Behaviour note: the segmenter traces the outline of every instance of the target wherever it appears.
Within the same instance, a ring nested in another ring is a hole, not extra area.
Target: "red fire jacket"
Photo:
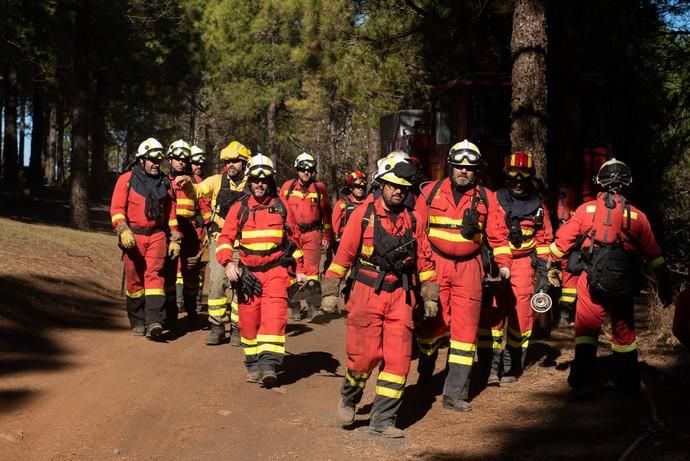
[[[320,226],[323,231],[322,237],[329,241],[333,241],[333,232],[331,224],[331,210],[330,199],[325,186],[323,183],[314,181],[309,184],[306,189],[303,189],[298,178],[287,181],[281,186],[279,195],[291,210],[294,216],[296,223],[301,226]]]
[[[150,220],[146,216],[145,212],[146,206],[146,198],[135,191],[129,184],[133,172],[129,171],[122,174],[117,181],[112,195],[110,212],[113,228],[116,229],[119,224],[123,222],[134,228],[147,229],[159,228],[162,230],[168,229],[172,232],[178,232],[178,229],[176,204],[172,194],[167,195],[163,202],[164,216],[159,222]]]
[[[346,215],[348,206],[357,206],[364,202],[364,198],[361,200],[356,199],[353,194],[348,194],[347,199],[351,205],[348,204],[345,198],[339,199],[334,206],[332,216],[332,226],[335,236],[339,239],[347,222]]]

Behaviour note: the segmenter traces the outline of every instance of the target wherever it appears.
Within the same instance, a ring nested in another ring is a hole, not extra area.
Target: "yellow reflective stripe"
[[[562,287],[562,293],[565,294],[571,294],[576,295],[577,291],[577,288]]]
[[[232,250],[233,248],[234,247],[230,244],[222,244],[218,246],[217,245],[215,252],[218,253],[222,250],[227,249]]]
[[[523,237],[531,237],[534,235],[535,231],[534,229],[528,228],[521,228],[522,233]]]
[[[266,343],[262,343],[264,344],[259,344],[257,347],[258,353],[267,352],[271,352],[279,354],[285,354],[285,346],[283,345],[277,345]]]
[[[533,239],[529,239],[531,240],[526,240],[522,242],[519,248],[514,246],[511,242],[509,245],[510,250],[511,248],[511,252],[512,254],[512,250],[516,250],[517,249],[522,250],[534,248],[536,245],[536,241]]]
[[[665,260],[663,256],[659,256],[649,263],[650,268],[653,270],[657,269],[659,267],[665,263]]]
[[[246,231],[242,231],[241,238],[249,238],[247,239],[262,237],[273,237],[282,238],[284,233],[282,229],[272,229],[268,230],[260,230]]]
[[[257,344],[257,339],[249,339],[241,336],[241,343],[244,345],[252,346]]]
[[[243,345],[243,350],[245,354],[245,355],[249,356],[253,355],[257,355],[259,353],[258,348],[257,346],[248,347],[244,347]]]
[[[503,334],[503,330],[499,329],[492,329],[491,332],[493,338],[501,338],[502,340]]]
[[[395,390],[391,389],[381,386],[376,386],[376,387],[375,391],[377,395],[379,395],[395,399],[399,399],[402,397],[403,391],[401,390]]]
[[[588,213],[594,213],[596,210],[596,206],[594,205],[587,205],[585,211]]]
[[[638,213],[631,210],[630,215],[631,220],[637,220],[638,218]],[[623,213],[623,215],[626,219],[628,216],[628,211],[626,208]]]
[[[126,295],[127,297],[135,299],[140,298],[143,296],[144,296],[144,289],[141,289],[134,292],[132,292],[126,291]]]
[[[501,246],[493,249],[493,255],[496,256],[506,254],[510,254],[512,253],[510,247],[511,246]]]
[[[145,296],[149,296],[156,295],[164,296],[166,294],[165,293],[164,289],[160,288],[146,288],[144,291]]]
[[[177,227],[178,225],[178,223],[177,219],[173,219],[168,221],[168,226],[171,227]]]
[[[561,295],[561,297],[559,299],[560,302],[567,303],[572,303],[576,301],[576,296],[570,295]]]
[[[631,352],[637,349],[638,345],[637,341],[634,341],[634,342],[628,345],[616,345],[618,344],[611,343],[611,347],[612,351],[622,353],[626,353]]]
[[[315,275],[306,275],[305,280],[314,280],[318,281],[319,279],[319,275],[317,274]]]
[[[466,343],[458,341],[452,340],[450,342],[450,347],[453,349],[472,352],[476,350],[476,347],[474,343]]]
[[[335,263],[331,263],[331,264],[328,269],[328,271],[330,271],[336,274],[341,277],[342,277],[346,274],[347,270],[347,268]]]
[[[355,378],[350,375],[349,371],[348,369],[345,376],[348,381],[352,386],[364,388],[366,383],[366,379],[363,381],[356,380]]]
[[[211,210],[206,212],[202,213],[202,218],[205,220],[207,220],[211,218],[212,214]]]
[[[406,378],[405,376],[396,375],[388,372],[383,372],[379,373],[378,377],[377,379],[398,384],[405,384]]]
[[[596,346],[598,345],[598,341],[597,338],[588,336],[579,336],[575,338],[575,343],[576,345],[581,344],[588,344]]]
[[[419,273],[419,278],[420,282],[424,282],[431,279],[436,276],[436,274],[435,270],[431,270],[427,271],[424,271]]]
[[[550,249],[549,246],[537,246],[536,251],[537,255],[543,255],[548,254],[550,253]]]
[[[437,238],[448,241],[453,242],[468,242],[481,241],[481,234],[477,233],[472,239],[467,239],[463,237],[460,233],[455,233],[447,231],[442,229],[434,228],[430,228],[428,232],[429,237]]]
[[[177,198],[177,200],[176,200],[178,205],[183,205],[192,206],[192,208],[195,204],[195,202],[193,199],[181,198]]]
[[[221,306],[221,305],[225,306],[227,303],[227,297],[222,297],[220,298],[209,298],[208,301],[208,305],[209,307],[214,306]]]
[[[265,242],[261,243],[250,243],[244,244],[243,242],[240,246],[247,249],[257,251],[262,251],[271,250],[277,247],[279,244],[272,242]]]
[[[456,219],[445,216],[429,216],[429,224],[452,225],[456,225],[461,226],[463,221],[460,219]]]
[[[362,245],[361,254],[365,256],[370,256],[373,254],[374,248],[375,247],[371,246]]]
[[[330,229],[332,227],[331,224],[325,223],[323,225],[323,229],[326,230]]]
[[[309,198],[309,199],[313,198],[317,198],[319,197],[317,193],[313,192],[311,192],[307,194],[305,198]]]
[[[448,358],[448,362],[457,364],[461,365],[472,366],[474,361],[474,357],[469,357],[452,354],[450,354]]]
[[[281,343],[285,343],[285,336],[277,335],[272,335],[258,334],[256,338],[257,342],[266,342]]]
[[[300,249],[296,249],[292,254],[293,259],[297,259],[304,256],[303,252]]]
[[[192,217],[196,215],[195,210],[191,210],[183,208],[177,208],[176,211],[178,217]]]
[[[111,220],[113,223],[118,220],[124,220],[126,219],[124,214],[118,214],[120,213],[113,215],[111,218]]]
[[[549,247],[550,250],[552,254],[558,258],[562,258],[564,255],[564,253],[557,247],[555,242],[553,242]]]

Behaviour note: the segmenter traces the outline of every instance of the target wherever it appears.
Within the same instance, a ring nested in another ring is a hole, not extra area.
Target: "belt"
[[[160,228],[156,227],[152,228],[146,228],[134,227],[130,226],[131,231],[135,234],[139,235],[150,236],[159,232],[164,232],[164,230]]]
[[[265,272],[275,267],[282,266],[282,257],[276,260],[262,265],[254,266],[243,264],[241,264],[241,267],[244,267],[253,272]]]
[[[298,227],[301,233],[304,233],[309,232],[315,230],[322,230],[323,228],[322,224],[320,221],[316,221],[308,224],[298,224]]]
[[[444,253],[436,246],[433,243],[429,242],[431,248],[433,252],[446,259],[456,262],[463,262],[472,260],[476,258],[480,251],[478,250],[471,255],[463,256],[449,256]]]

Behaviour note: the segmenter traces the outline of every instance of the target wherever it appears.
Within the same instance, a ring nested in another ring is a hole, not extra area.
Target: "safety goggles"
[[[263,167],[255,167],[250,169],[247,173],[249,177],[252,181],[259,179],[269,178],[269,177],[273,176],[273,170],[269,168]]]
[[[177,149],[172,151],[169,155],[169,157],[176,160],[185,161],[189,161],[190,156],[189,152],[183,149]]]
[[[356,183],[352,184],[351,188],[356,189],[365,189],[366,187],[366,185],[364,184],[363,184]]]
[[[161,149],[153,149],[149,151],[148,151],[144,157],[147,159],[153,161],[151,162],[159,161],[159,162],[163,160],[165,155],[164,156],[164,151]]]
[[[506,172],[507,176],[511,179],[518,180],[524,180],[529,179],[533,176],[532,175],[528,170],[520,169],[510,169]]]
[[[305,173],[314,174],[315,172],[313,168],[297,168],[296,171]]]
[[[480,161],[480,157],[475,151],[468,149],[459,149],[461,150],[451,151],[449,157],[449,163],[456,165],[478,165]]]

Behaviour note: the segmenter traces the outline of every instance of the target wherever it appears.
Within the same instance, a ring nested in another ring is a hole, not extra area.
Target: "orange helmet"
[[[358,169],[351,172],[346,175],[346,183],[348,186],[352,186],[357,180],[362,180],[366,182],[366,175]]]
[[[535,175],[536,172],[532,156],[530,153],[522,151],[517,151],[506,158],[504,166],[504,172],[510,177],[516,178],[520,176],[525,177],[529,177]]]

